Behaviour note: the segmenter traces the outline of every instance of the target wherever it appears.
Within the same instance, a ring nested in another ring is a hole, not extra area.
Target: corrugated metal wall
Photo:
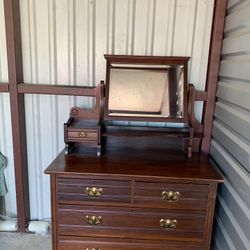
[[[232,0],[228,2],[228,12],[225,24],[225,36],[223,44],[221,65],[220,70],[220,76],[217,95],[218,99],[216,104],[211,153],[225,177],[225,184],[220,187],[218,198],[215,223],[214,240],[214,249],[223,250],[231,249],[244,250],[250,249],[250,14],[250,1]]]
[[[198,89],[203,89],[205,84],[210,35],[214,1],[210,0],[20,0],[23,52],[24,78],[26,83],[62,84],[79,85],[94,85],[105,78],[105,61],[103,57],[105,53],[146,55],[165,55],[190,56],[189,81],[195,84]],[[88,105],[90,101],[84,101],[80,98],[61,96],[25,95],[28,151],[29,177],[31,209],[31,218],[36,219],[50,217],[49,178],[42,173],[44,169],[63,148],[63,123],[67,120],[70,107],[74,105]],[[199,106],[197,115],[201,117],[201,106]]]

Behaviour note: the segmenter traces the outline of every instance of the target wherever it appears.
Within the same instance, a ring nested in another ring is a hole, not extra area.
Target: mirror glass
[[[111,64],[109,75],[108,100],[108,116],[121,117],[127,117],[172,118],[174,119],[179,118],[183,118],[184,98],[184,65],[161,65],[115,64]]]

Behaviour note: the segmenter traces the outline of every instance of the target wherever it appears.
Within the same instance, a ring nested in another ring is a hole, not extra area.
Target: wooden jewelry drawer
[[[97,140],[98,132],[97,130],[91,129],[68,129],[68,142],[74,141],[72,142],[83,141],[91,141],[91,140],[95,141]]]
[[[127,203],[131,202],[131,181],[107,180],[92,179],[70,178],[58,178],[57,182],[58,194],[58,203],[75,204],[86,204],[87,201],[91,203],[96,202],[100,203],[102,202]]]
[[[190,242],[166,241],[156,241],[138,240],[124,239],[126,240],[120,239],[115,239],[97,238],[79,237],[75,237],[59,236],[58,249],[61,250],[73,250],[71,249],[78,250],[162,250],[166,249],[177,250],[201,250],[201,242]]]
[[[58,231],[59,235],[85,236],[94,237],[131,238],[159,240],[174,240],[201,241],[203,237],[203,233],[205,225],[205,212],[203,211],[178,210],[158,209],[145,208],[141,209],[140,208],[112,207],[104,207],[72,205],[58,205]]]
[[[142,182],[136,181],[134,189],[134,205],[141,205],[151,207],[164,207],[172,209],[179,209],[202,210],[206,210],[207,206],[209,187],[209,185],[190,184],[182,183],[162,183]]]

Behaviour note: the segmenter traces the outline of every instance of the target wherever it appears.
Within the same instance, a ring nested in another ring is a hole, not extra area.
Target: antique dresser
[[[187,83],[187,63],[189,58],[173,57],[112,56],[105,56],[107,60],[106,84],[97,86],[97,102],[93,112],[83,111],[78,107],[73,107],[68,121],[65,125],[65,152],[61,152],[45,171],[51,178],[52,226],[53,250],[160,250],[164,249],[177,250],[210,250],[210,245],[217,188],[223,180],[210,161],[209,157],[198,150],[202,139],[203,125],[196,120],[194,113],[194,102],[205,95]],[[183,123],[185,126],[164,127],[158,123]]]

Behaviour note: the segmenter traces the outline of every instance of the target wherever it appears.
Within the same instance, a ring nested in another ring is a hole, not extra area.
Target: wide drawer
[[[97,130],[87,129],[68,129],[67,134],[68,132],[68,141],[83,141],[88,140],[86,141],[92,140],[96,140],[98,135],[98,134]]]
[[[135,182],[134,193],[134,205],[141,205],[151,207],[164,207],[174,209],[181,209],[202,210],[206,210],[207,206],[209,186],[207,185],[199,185],[183,183],[163,183]]]
[[[57,182],[58,192],[58,199],[59,203],[76,204],[82,204],[88,202],[104,202],[125,203],[131,203],[131,182],[129,181],[106,180],[92,179],[68,178],[58,178]]]
[[[59,235],[70,235],[96,237],[106,237],[129,238],[172,240],[184,240],[201,241],[205,224],[205,211],[194,211],[158,209],[143,209],[118,207],[120,208],[83,206],[59,205],[58,212],[58,231]]]
[[[155,242],[145,240],[141,241],[142,240],[120,239],[112,239],[96,238],[78,237],[74,237],[60,236],[58,244],[58,250],[73,250],[71,249],[78,250],[162,250],[166,249],[177,250],[201,250],[202,248],[201,243],[197,242],[169,241],[164,242],[162,241],[153,241]]]

